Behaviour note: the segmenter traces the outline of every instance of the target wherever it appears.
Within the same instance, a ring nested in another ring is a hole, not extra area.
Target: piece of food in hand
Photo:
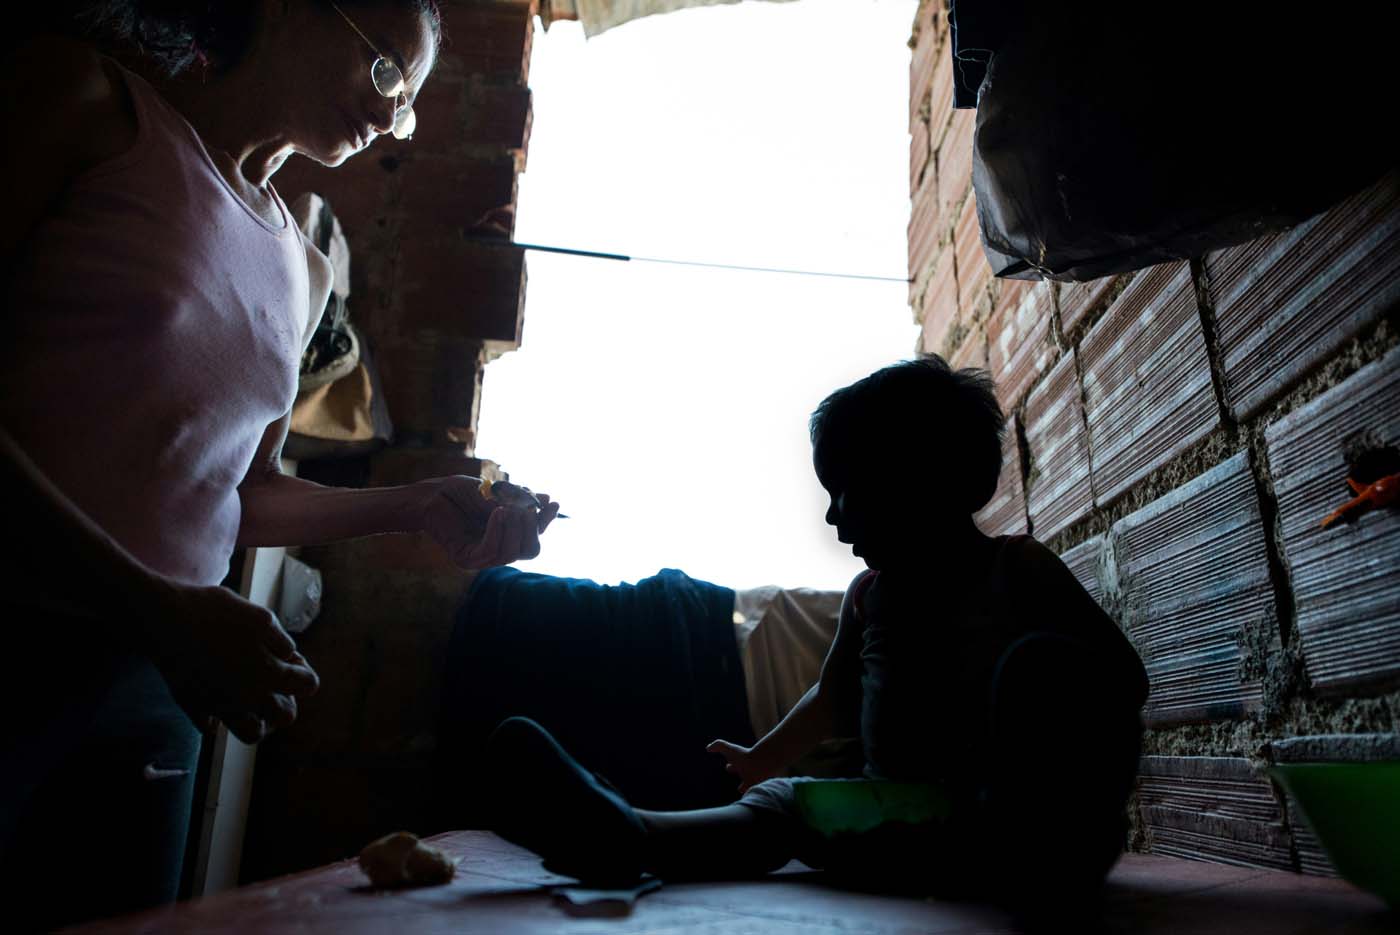
[[[510,508],[539,510],[539,501],[529,488],[504,481],[483,480],[480,486],[480,491],[484,499]]]
[[[435,885],[449,882],[455,874],[456,861],[440,850],[425,844],[411,833],[402,831],[387,835],[369,844],[359,853],[359,865],[375,888],[387,888]]]
[[[496,503],[504,507],[524,510],[538,513],[540,506],[539,500],[529,488],[504,481],[483,480],[480,485],[480,492],[485,500]],[[554,518],[559,519],[569,518],[566,514],[557,513]]]

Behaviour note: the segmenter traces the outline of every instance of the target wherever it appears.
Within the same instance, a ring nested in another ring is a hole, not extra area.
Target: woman
[[[539,511],[491,509],[469,477],[446,477],[398,488],[331,490],[278,471],[300,357],[331,287],[330,264],[300,234],[270,178],[293,152],[335,167],[385,133],[411,134],[412,102],[434,65],[441,26],[432,0],[265,0],[259,3],[106,3],[88,11],[87,24],[147,53],[119,64],[86,38],[32,35],[6,55],[5,125],[24,134],[4,147],[4,177],[10,182],[3,236],[7,339],[0,344],[0,470],[6,514],[25,551],[6,566],[7,649],[1,697],[16,728],[4,734],[0,810],[0,874],[34,913],[27,922],[47,926],[171,900],[178,884],[200,725],[215,716],[248,743],[294,721],[298,699],[316,691],[318,677],[271,614],[219,587],[236,547],[317,543],[378,533],[427,531],[466,569],[532,557],[558,507],[541,494]],[[84,884],[76,888],[62,867],[80,852]],[[43,877],[57,870],[61,888],[47,890]]]

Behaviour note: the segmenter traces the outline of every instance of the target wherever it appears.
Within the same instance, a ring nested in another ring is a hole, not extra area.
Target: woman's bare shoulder
[[[137,128],[135,111],[127,90],[114,65],[91,44],[75,38],[54,34],[41,34],[28,37],[10,50],[1,66],[5,79],[4,105],[9,127],[31,125],[37,120],[43,121],[33,134],[43,150],[67,149],[68,163],[79,170],[121,153],[134,142]]]
[[[0,174],[9,189],[4,220],[0,220],[0,254],[6,267],[60,195],[84,172],[128,150],[135,142],[137,135],[136,113],[120,76],[92,45],[56,35],[33,35],[14,45],[0,63],[0,120],[8,128],[21,134],[22,145],[14,141],[0,148]]]
[[[113,89],[103,57],[96,47],[79,39],[58,34],[44,33],[26,37],[10,49],[0,65],[0,71],[8,80],[6,98],[19,97],[25,100],[39,100],[45,104],[80,103],[100,103],[111,98]]]

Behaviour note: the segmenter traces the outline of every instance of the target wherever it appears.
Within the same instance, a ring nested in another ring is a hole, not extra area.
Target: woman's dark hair
[[[205,0],[198,2],[175,0],[92,0],[81,5],[73,20],[78,31],[106,46],[133,50],[172,78],[200,62],[222,70],[240,61],[255,33],[257,6],[245,0]],[[387,4],[416,12],[428,19],[436,44],[442,43],[441,11],[437,0],[340,0],[343,7]]]
[[[972,369],[953,370],[941,357],[932,355],[891,365],[829,395],[813,412],[809,426],[816,459],[822,469],[848,481],[854,473],[888,471],[897,466],[906,474],[914,471],[928,482],[946,485],[949,493],[972,513],[982,508],[994,495],[1001,468],[1005,418],[996,397],[994,383],[985,371]]]

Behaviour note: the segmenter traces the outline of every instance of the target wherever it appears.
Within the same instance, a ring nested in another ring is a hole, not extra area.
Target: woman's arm
[[[252,467],[239,488],[242,516],[237,543],[239,547],[311,545],[372,535],[421,531],[422,525],[412,487],[349,489],[327,487],[281,472],[281,450],[290,422],[290,413],[268,428]]]
[[[0,427],[0,487],[4,500],[4,513],[11,536],[23,542],[1,566],[6,580],[5,599],[51,611],[85,617],[98,617],[115,607],[123,614],[160,606],[168,583],[128,553],[49,481],[8,433]],[[148,642],[152,633],[130,633],[132,646]],[[148,624],[142,613],[133,613],[133,623],[139,627]]]
[[[842,603],[835,636],[817,681],[775,727],[751,748],[744,748],[721,740],[713,742],[707,749],[726,757],[728,770],[740,777],[740,792],[756,783],[780,774],[824,740],[857,734],[859,725],[861,625],[855,614],[854,596],[858,584],[868,572],[861,572],[848,588]]]
[[[0,491],[11,534],[24,543],[2,563],[6,601],[88,621],[116,644],[147,654],[161,671],[178,703],[197,724],[210,715],[220,717],[240,739],[256,743],[270,728],[288,725],[296,718],[296,696],[314,693],[319,679],[271,613],[224,588],[183,585],[155,573],[125,550],[49,481],[5,431],[0,428]],[[61,669],[61,660],[42,660],[43,664]]]
[[[539,555],[539,537],[559,509],[545,494],[539,494],[539,513],[502,509],[480,496],[479,479],[463,475],[435,478],[404,486],[358,489],[327,487],[282,473],[279,456],[290,422],[289,414],[268,428],[252,468],[239,489],[243,509],[238,541],[239,546],[282,545],[308,545],[388,533],[426,532],[432,535],[456,563],[466,568],[485,568]]]
[[[538,537],[559,510],[546,495],[539,495],[540,509],[536,515],[522,510],[502,510],[484,500],[479,492],[479,479],[462,475],[436,478],[405,486],[359,489],[327,487],[282,473],[281,456],[291,421],[290,411],[266,429],[247,475],[239,488],[242,510],[238,542],[241,547],[310,545],[389,533],[429,532],[456,563],[465,568],[482,568],[536,556],[540,550]],[[307,261],[310,316],[302,339],[303,352],[310,342],[333,287],[334,269],[329,259],[302,233]]]

